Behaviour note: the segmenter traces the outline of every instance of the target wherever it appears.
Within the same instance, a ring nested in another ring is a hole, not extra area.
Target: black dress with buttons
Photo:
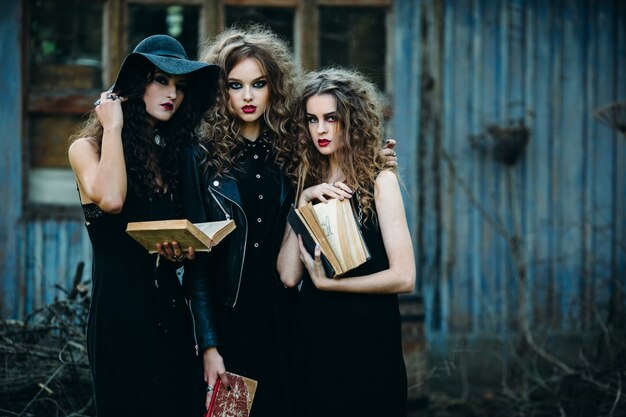
[[[259,383],[250,417],[290,416],[288,400],[290,379],[290,367],[288,351],[292,346],[290,309],[293,293],[285,290],[277,283],[276,268],[276,255],[272,250],[276,227],[285,223],[285,219],[280,219],[278,206],[280,199],[280,172],[274,161],[271,146],[266,136],[262,136],[255,141],[247,141],[242,153],[238,159],[235,174],[248,226],[247,244],[238,300],[235,308],[223,307],[220,321],[221,345],[219,350],[229,371],[256,379]]]

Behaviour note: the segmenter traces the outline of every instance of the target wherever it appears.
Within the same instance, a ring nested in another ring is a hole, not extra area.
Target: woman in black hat
[[[218,70],[216,66],[189,60],[182,46],[174,39],[164,34],[145,38],[125,60],[112,89],[101,94],[89,119],[71,141],[69,159],[76,178],[86,224],[93,248],[92,297],[87,333],[89,358],[93,378],[98,416],[201,416],[203,395],[201,365],[197,356],[189,312],[177,272],[180,264],[162,260],[148,252],[125,233],[127,222],[157,220],[181,217],[181,207],[178,195],[179,149],[193,138],[193,130],[214,99]],[[184,255],[178,249],[174,256],[181,261]]]

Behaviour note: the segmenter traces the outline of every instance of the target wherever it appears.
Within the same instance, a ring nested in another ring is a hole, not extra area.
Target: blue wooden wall
[[[550,326],[556,330],[583,331],[593,324],[597,313],[605,317],[609,299],[624,303],[622,296],[626,283],[626,139],[592,117],[594,109],[613,100],[626,100],[626,5],[617,0],[524,1],[518,0],[395,0],[393,7],[390,65],[394,112],[390,133],[396,138],[406,189],[406,205],[416,249],[419,288],[424,298],[427,336],[434,350],[446,334],[507,334],[522,308],[535,325]],[[81,220],[74,219],[42,219],[23,216],[22,80],[19,59],[1,61],[0,87],[6,106],[0,106],[2,155],[0,159],[0,311],[3,317],[18,317],[61,294],[54,285],[68,286],[78,261],[87,261],[84,277],[89,277],[90,248]],[[506,126],[520,122],[530,130],[530,140],[521,161],[510,167],[494,160],[493,154],[471,146],[470,138],[484,138],[488,125]],[[0,51],[5,58],[21,56],[22,22],[20,0],[0,1]]]
[[[79,262],[84,262],[82,277],[84,281],[89,281],[91,276],[91,246],[83,222],[76,220],[55,218],[57,219],[32,219],[24,222],[21,228],[20,238],[21,246],[18,253],[20,262],[19,269],[22,273],[19,277],[15,303],[17,316],[22,316],[45,304],[52,302],[56,298],[64,298],[71,287]]]
[[[0,65],[0,89],[3,99],[0,108],[0,142],[2,149],[0,156],[0,301],[0,317],[5,317],[14,313],[16,300],[19,257],[17,249],[19,240],[19,221],[22,211],[22,121],[22,75],[20,63],[22,34],[22,13],[20,1],[15,0],[0,2],[0,56],[4,57]]]
[[[626,3],[616,0],[501,1],[485,0],[396,1],[393,74],[394,108],[393,134],[398,140],[407,192],[407,208],[416,245],[419,286],[424,297],[429,343],[443,347],[444,335],[506,334],[522,315],[529,318],[531,325],[562,331],[583,332],[596,324],[596,318],[606,319],[610,301],[623,308],[626,283],[626,138],[592,117],[595,109],[615,100],[626,100]],[[521,123],[529,129],[531,139],[520,161],[510,167],[495,160],[486,131],[489,126],[507,127]],[[483,147],[471,146],[478,138]]]

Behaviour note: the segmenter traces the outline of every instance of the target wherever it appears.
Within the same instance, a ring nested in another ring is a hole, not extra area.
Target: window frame
[[[128,6],[133,5],[170,5],[195,6],[200,8],[199,43],[223,30],[225,18],[225,6],[286,7],[294,8],[294,52],[305,70],[311,70],[319,67],[319,7],[324,6],[349,7],[385,7],[388,22],[393,18],[393,0],[96,0],[103,3],[102,66],[102,86],[111,85],[124,58],[128,53],[126,49],[129,19]],[[59,114],[83,115],[91,110],[94,96],[90,91],[83,94],[56,92],[52,94],[31,92],[23,85],[25,99],[23,119],[24,144],[23,163],[24,175],[23,194],[26,217],[72,217],[80,215],[80,207],[73,205],[38,204],[31,201],[30,173],[33,168],[30,161],[29,146],[31,142],[29,120],[32,113],[52,115]],[[392,86],[391,77],[391,27],[388,23],[386,35],[387,55],[385,59],[386,87],[385,94],[390,94]],[[25,30],[23,42],[24,59],[22,63],[25,84],[29,78],[28,54],[29,31]],[[30,2],[26,1],[24,5],[24,16],[28,19]]]

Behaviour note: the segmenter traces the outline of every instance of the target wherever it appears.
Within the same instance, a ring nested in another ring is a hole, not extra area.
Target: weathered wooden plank
[[[418,180],[417,175],[418,164],[416,160],[419,146],[418,137],[420,117],[420,70],[419,66],[422,49],[420,42],[419,29],[421,25],[419,17],[420,9],[414,2],[406,1],[400,1],[397,5],[394,15],[394,26],[399,28],[394,35],[395,60],[393,83],[393,88],[401,89],[404,93],[394,95],[393,106],[396,110],[394,120],[390,126],[389,134],[397,140],[396,151],[399,156],[399,172],[409,192],[403,196],[407,218],[412,236],[419,236],[418,229],[418,208],[416,194]],[[421,245],[418,238],[415,244],[420,246],[415,250],[420,251]]]
[[[614,226],[613,230],[614,242],[612,246],[612,274],[615,278],[615,284],[613,288],[615,292],[615,309],[623,313],[626,309],[626,295],[623,290],[626,286],[626,167],[626,134],[620,134],[616,136],[615,157],[615,177],[613,222]],[[626,3],[615,0],[614,16],[615,22],[615,39],[617,43],[613,49],[615,58],[615,100],[626,100]],[[607,11],[607,16],[611,16]]]
[[[503,165],[503,178],[507,211],[506,215],[507,239],[502,241],[502,247],[508,261],[508,276],[504,284],[509,310],[509,323],[517,323],[525,318],[520,308],[526,309],[526,263],[523,248],[518,247],[516,242],[523,238],[525,229],[523,214],[525,210],[526,190],[524,176],[528,162],[524,152],[513,166]],[[523,0],[512,0],[505,5],[507,19],[506,54],[505,58],[508,63],[507,96],[503,98],[503,104],[507,107],[502,109],[504,116],[500,122],[504,127],[525,126],[524,101],[524,48],[525,50]]]
[[[456,175],[468,183],[471,192],[473,178],[473,171],[472,156],[469,152],[469,145],[468,138],[471,132],[471,89],[474,73],[470,54],[472,42],[471,4],[457,3],[455,17],[455,26],[451,29],[455,31],[456,45],[454,52],[454,64],[458,70],[454,82],[455,95],[458,105],[453,109],[455,128],[454,133],[451,138],[451,145],[449,149],[455,168]],[[454,254],[455,260],[453,273],[451,277],[454,287],[452,302],[451,323],[457,331],[467,332],[472,330],[471,272],[469,268],[469,261],[471,257],[470,244],[471,237],[470,218],[472,207],[467,194],[463,188],[456,187],[453,203],[454,214],[457,231],[454,248]]]
[[[525,285],[523,289],[526,303],[523,313],[530,324],[534,322],[533,293],[537,282],[536,269],[533,262],[536,257],[536,238],[538,219],[537,212],[538,198],[538,189],[537,185],[540,179],[538,175],[536,153],[537,146],[536,127],[536,116],[535,112],[536,98],[535,83],[537,78],[538,66],[534,56],[538,47],[536,13],[536,0],[525,3],[523,34],[525,47],[524,51],[523,102],[522,108],[524,122],[529,131],[529,141],[525,154],[523,179],[525,183],[524,210],[523,214],[524,224],[522,239],[522,246],[525,262]]]
[[[441,63],[442,39],[441,27],[442,11],[442,1],[429,0],[422,2],[410,12],[403,10],[396,10],[396,14],[405,14],[413,19],[406,36],[410,38],[408,43],[413,51],[421,51],[419,56],[413,56],[410,68],[418,68],[407,73],[402,66],[396,70],[410,80],[411,89],[407,99],[412,101],[412,106],[417,105],[417,109],[411,108],[406,121],[397,121],[407,136],[417,133],[416,143],[409,148],[402,148],[401,155],[408,155],[401,162],[407,187],[410,195],[409,204],[413,202],[413,207],[407,207],[415,244],[418,273],[418,293],[422,294],[427,311],[433,313],[425,315],[429,328],[437,329],[441,326],[440,303],[441,268],[441,200],[440,193],[441,169],[440,152],[442,129],[442,88]],[[410,114],[416,111],[420,117],[411,119]],[[395,23],[394,27],[402,27]],[[396,94],[396,98],[404,95]]]
[[[3,98],[3,104],[0,108],[0,143],[2,144],[3,156],[0,160],[0,177],[2,181],[0,188],[0,242],[0,293],[5,295],[0,297],[0,316],[15,316],[17,306],[15,296],[17,292],[18,262],[17,251],[19,243],[16,229],[22,209],[22,154],[21,150],[22,120],[22,74],[20,63],[21,50],[22,6],[19,0],[0,1],[0,56],[12,59],[4,59],[0,88]]]
[[[583,74],[584,64],[582,34],[584,30],[584,13],[581,0],[564,2],[562,10],[562,45],[567,47],[562,48],[562,58],[560,78],[562,101],[561,117],[557,126],[559,134],[556,138],[558,149],[555,160],[560,161],[557,173],[559,186],[559,198],[557,214],[560,218],[561,227],[558,245],[564,260],[557,275],[559,284],[558,293],[560,297],[561,313],[564,320],[562,324],[565,329],[575,328],[580,317],[577,310],[579,293],[579,279],[581,275],[581,229],[583,222],[582,210],[584,206],[582,193],[583,141],[584,121],[588,120],[584,112],[583,104],[585,99],[584,94]]]
[[[551,51],[550,35],[551,17],[550,9],[544,7],[541,0],[531,2],[530,6],[534,11],[534,51],[531,53],[535,76],[531,79],[529,88],[534,92],[530,110],[534,121],[532,128],[527,158],[534,163],[535,182],[531,185],[534,196],[534,223],[529,230],[531,246],[532,250],[528,252],[529,267],[530,273],[534,275],[532,282],[531,295],[533,302],[531,310],[532,317],[538,323],[544,323],[549,317],[550,296],[552,285],[552,268],[553,258],[551,252],[551,243],[553,232],[550,221],[552,211],[550,203],[551,187],[550,175],[551,155],[551,138],[550,131],[551,109],[551,100],[550,87],[552,83],[552,75],[550,63]]]
[[[499,257],[497,253],[502,238],[492,223],[485,216],[495,217],[493,197],[496,191],[498,182],[497,164],[493,159],[490,152],[485,153],[473,148],[471,152],[479,158],[476,163],[480,168],[477,181],[479,187],[474,186],[475,199],[475,205],[480,205],[481,209],[476,208],[474,215],[479,217],[478,223],[480,239],[478,244],[479,251],[474,255],[480,259],[481,267],[481,300],[479,308],[480,314],[480,330],[488,329],[495,330],[499,328],[503,316],[502,311],[503,304],[501,298],[502,287],[500,283],[501,277],[494,265],[498,263]],[[500,29],[499,20],[498,3],[489,4],[479,1],[481,20],[480,34],[482,70],[477,74],[480,78],[481,83],[476,92],[475,102],[481,111],[476,115],[475,135],[485,135],[487,126],[497,122],[499,112],[497,88],[498,72],[501,62],[498,45]]]
[[[296,7],[298,4],[298,0],[242,0],[222,0],[225,6],[251,6],[274,7]]]
[[[471,26],[471,66],[473,74],[470,89],[470,94],[469,134],[474,135],[478,134],[482,128],[484,71],[483,33],[484,21],[480,2],[472,2],[470,12]],[[475,255],[481,252],[481,243],[483,236],[481,225],[483,221],[479,211],[470,200],[469,225],[471,232],[469,238],[469,247],[474,248],[468,259],[468,276],[471,287],[468,292],[471,315],[472,331],[483,328],[488,317],[482,307],[488,305],[482,302],[484,280],[482,274],[483,258]],[[471,162],[472,171],[471,192],[477,199],[483,192],[482,181],[485,165],[483,161],[484,155],[469,147],[468,152],[468,162]]]
[[[456,232],[454,210],[454,197],[456,185],[454,179],[454,168],[449,162],[453,161],[451,151],[455,129],[454,110],[456,106],[456,97],[453,86],[454,80],[457,74],[456,67],[453,62],[454,49],[457,39],[453,30],[455,19],[455,8],[450,6],[455,3],[450,0],[444,0],[443,39],[444,46],[442,68],[442,77],[444,90],[442,108],[443,113],[442,142],[441,150],[442,156],[446,162],[442,169],[442,217],[443,221],[442,234],[441,280],[439,286],[439,304],[437,313],[440,317],[440,325],[437,329],[441,336],[451,330],[450,320],[452,312],[455,265],[455,248]]]
[[[321,6],[342,6],[361,7],[384,6],[388,6],[392,4],[392,0],[317,0],[317,4]]]
[[[93,107],[94,101],[99,97],[100,91],[94,90],[91,95],[77,94],[72,92],[60,93],[52,95],[39,94],[35,93],[28,96],[27,108],[30,113],[53,114],[66,114],[81,115],[90,111]]]
[[[607,185],[607,180],[615,169],[615,133],[607,127],[599,125],[592,115],[594,109],[615,99],[615,73],[612,69],[616,66],[614,47],[615,20],[613,16],[612,5],[607,3],[602,9],[596,4],[589,4],[587,13],[589,28],[585,43],[589,49],[587,56],[586,92],[587,90],[585,165],[585,202],[583,256],[584,264],[581,277],[584,291],[580,296],[584,325],[595,326],[598,313],[606,317],[610,296],[610,282],[612,278],[612,248],[614,237],[612,227],[614,220],[613,206],[615,197],[613,187]]]

